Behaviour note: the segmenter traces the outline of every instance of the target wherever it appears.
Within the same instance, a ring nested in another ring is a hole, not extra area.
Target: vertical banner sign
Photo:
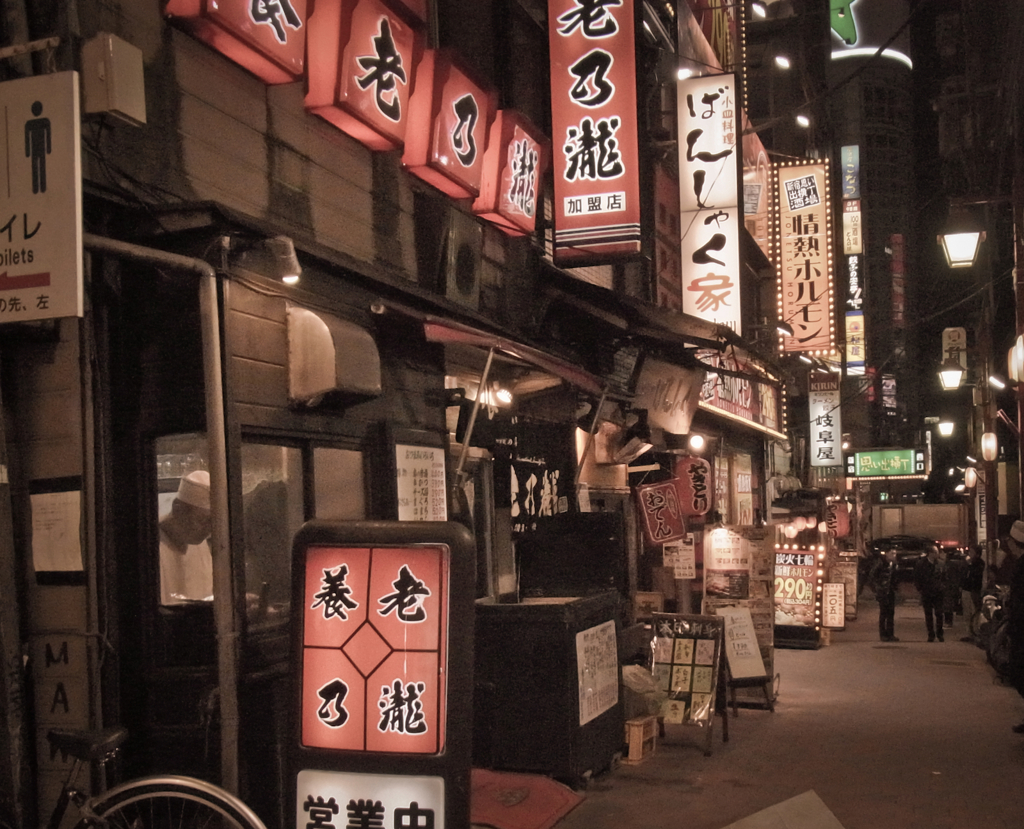
[[[779,164],[775,167],[773,176],[779,213],[776,225],[775,258],[778,276],[778,317],[794,328],[794,335],[782,337],[783,352],[823,354],[833,352],[835,344],[832,281],[832,224],[827,161]]]
[[[843,199],[843,251],[844,255],[862,254],[861,205],[859,199]]]
[[[890,238],[892,286],[892,313],[893,323],[896,328],[905,328],[905,251],[904,238],[902,234],[893,234]]]
[[[677,82],[680,188],[680,224],[683,309],[685,313],[726,326],[738,332],[740,327],[739,249],[743,223],[739,203],[740,162],[738,149],[739,121],[735,76],[728,74],[684,79]]]
[[[77,72],[61,72],[0,83],[0,211],[0,323],[33,321],[83,315],[82,235],[82,183],[80,145],[79,81]]]
[[[846,334],[846,372],[848,376],[857,376],[865,374],[865,349],[864,316],[862,311],[847,311],[845,316]]]
[[[842,466],[841,435],[842,437],[840,377],[838,374],[811,373],[809,379],[810,449],[810,461],[812,466],[821,467]]]
[[[556,263],[574,265],[640,253],[640,214],[635,53],[635,14],[633,0],[598,2],[591,0],[548,0],[554,172],[554,259]]]
[[[841,147],[841,190],[843,199],[859,200],[861,197],[859,176],[860,172],[859,155],[859,145],[847,145]]]
[[[845,585],[841,583],[827,583],[822,585],[822,627],[828,628],[841,629],[845,628]]]
[[[295,537],[293,560],[293,629],[292,668],[295,677],[296,737],[291,749],[295,826],[447,827],[467,825],[471,732],[461,720],[469,715],[469,704],[461,699],[472,689],[472,571],[460,558],[470,554],[472,540],[465,528],[446,523],[328,522],[308,522]],[[459,619],[467,609],[469,622]]]

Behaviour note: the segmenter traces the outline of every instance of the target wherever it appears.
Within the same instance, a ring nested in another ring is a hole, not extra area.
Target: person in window
[[[199,470],[190,473],[182,478],[169,512],[160,519],[160,600],[162,605],[178,605],[193,601],[211,601],[213,596],[212,559],[208,541],[211,531],[210,500],[210,480],[208,471]]]

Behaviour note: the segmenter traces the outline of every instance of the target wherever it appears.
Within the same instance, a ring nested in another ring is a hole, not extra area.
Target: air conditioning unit
[[[482,227],[475,219],[455,209],[450,209],[446,249],[443,259],[445,296],[458,304],[475,310],[479,309],[481,258],[483,236]]]

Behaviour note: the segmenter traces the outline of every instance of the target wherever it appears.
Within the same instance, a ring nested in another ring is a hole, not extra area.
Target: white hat
[[[1011,527],[1009,535],[1017,543],[1024,545],[1024,521],[1020,520],[1016,520]]]
[[[208,471],[198,470],[190,473],[181,479],[177,493],[176,499],[192,506],[208,510],[210,509],[210,477]]]

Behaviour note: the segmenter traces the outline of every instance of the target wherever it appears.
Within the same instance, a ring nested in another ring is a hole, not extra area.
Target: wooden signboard
[[[653,613],[652,624],[654,634],[652,672],[659,689],[667,695],[661,711],[661,717],[664,723],[701,726],[707,729],[704,753],[710,755],[714,717],[719,686],[725,626],[724,619],[717,616]]]

